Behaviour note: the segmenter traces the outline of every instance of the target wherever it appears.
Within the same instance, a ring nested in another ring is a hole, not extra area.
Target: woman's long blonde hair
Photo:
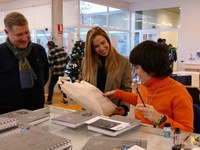
[[[107,72],[111,72],[113,73],[117,71],[118,69],[118,64],[117,57],[118,57],[122,56],[112,47],[109,37],[105,31],[102,28],[98,27],[92,27],[87,33],[85,48],[85,54],[83,62],[82,73],[82,79],[89,82],[93,84],[96,84],[96,77],[93,73],[97,72],[98,66],[102,64],[101,63],[99,59],[99,56],[95,51],[93,47],[93,40],[97,35],[101,35],[105,37],[110,46],[108,55],[106,57],[105,65]]]

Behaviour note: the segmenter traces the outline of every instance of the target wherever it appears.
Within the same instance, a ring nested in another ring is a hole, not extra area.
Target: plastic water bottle
[[[180,141],[180,135],[181,133],[180,128],[175,128],[174,135],[174,145],[180,145],[181,144]]]
[[[164,132],[164,137],[169,138],[171,137],[171,124],[169,123],[165,123],[164,126],[163,130]]]

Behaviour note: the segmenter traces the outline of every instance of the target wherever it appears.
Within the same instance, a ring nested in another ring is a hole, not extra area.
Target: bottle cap
[[[171,127],[171,124],[169,123],[164,123],[164,127]]]
[[[180,130],[180,128],[175,128],[175,133],[181,133]]]

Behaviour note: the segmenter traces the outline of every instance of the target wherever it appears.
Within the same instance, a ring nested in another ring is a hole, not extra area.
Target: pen
[[[190,134],[184,139],[183,143],[184,142],[189,138],[191,134]]]
[[[138,94],[144,106],[145,108],[146,106],[142,98],[138,89],[138,87],[136,87],[136,91]]]

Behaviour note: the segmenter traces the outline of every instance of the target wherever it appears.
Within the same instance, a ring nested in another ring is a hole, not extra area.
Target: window
[[[45,48],[46,52],[48,52],[48,48],[47,45],[46,45],[49,40],[50,38],[51,40],[51,35],[49,31],[40,30],[36,30],[36,34],[35,32],[36,36],[36,38],[35,42],[41,45]]]
[[[129,12],[127,11],[122,10],[110,7],[109,8],[109,22],[108,26],[111,27],[120,29],[124,29],[129,30]]]
[[[180,16],[179,8],[169,8],[167,9],[150,10],[140,11],[136,11],[133,15],[135,14],[135,19],[133,23],[135,24],[135,30],[155,29],[165,29],[174,28],[178,28],[179,24]]]
[[[178,8],[168,8],[164,9],[148,10],[141,11],[137,11],[132,13],[132,25],[133,33],[132,38],[134,43],[132,45],[133,47],[145,40],[150,40],[157,41],[158,37],[167,39],[167,42],[171,43],[176,46],[177,46],[178,36],[172,36],[176,34],[173,32],[178,32],[179,25],[180,19],[180,9]]]
[[[109,31],[109,36],[110,34],[112,44],[118,51],[118,52],[124,56],[127,56],[128,58],[129,54],[129,34],[127,32],[113,31]]]
[[[0,32],[0,44],[6,41],[5,40],[4,32]]]
[[[74,40],[76,33],[76,28],[66,28],[68,29],[64,29],[63,36],[63,45],[68,49],[66,50],[71,51],[74,43],[75,41],[74,42],[75,38]]]
[[[105,6],[90,3],[81,1],[80,10],[80,24],[94,26],[106,26],[107,24],[106,25],[107,15],[107,7]]]

